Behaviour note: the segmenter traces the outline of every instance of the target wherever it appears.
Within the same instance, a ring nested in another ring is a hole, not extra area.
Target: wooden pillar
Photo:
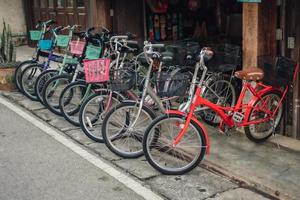
[[[258,11],[259,11],[257,3],[244,3],[243,6],[243,67],[244,69],[249,67],[256,66],[257,65],[258,45]]]
[[[277,12],[276,1],[272,0],[264,0],[263,3],[244,3],[243,6],[243,68],[252,67],[257,66],[258,56],[276,56],[276,22]]]

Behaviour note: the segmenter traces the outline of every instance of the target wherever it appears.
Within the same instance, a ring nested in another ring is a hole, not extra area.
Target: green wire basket
[[[73,58],[72,56],[67,56],[65,62],[65,64],[78,64],[78,62],[77,58]]]
[[[103,48],[92,45],[88,45],[86,49],[85,55],[87,56],[84,58],[89,59],[99,59],[100,57],[100,56],[102,49]]]
[[[38,30],[33,30],[29,31],[30,33],[30,39],[34,41],[36,41],[40,40],[42,35],[42,31]]]
[[[70,37],[67,35],[57,35],[56,40],[56,45],[60,47],[67,47],[70,41]]]

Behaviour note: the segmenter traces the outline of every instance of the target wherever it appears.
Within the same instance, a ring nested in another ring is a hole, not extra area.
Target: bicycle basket
[[[71,38],[67,35],[57,35],[56,40],[57,41],[56,45],[60,47],[67,47],[69,43],[70,39]]]
[[[260,68],[264,70],[264,75],[263,82],[268,85],[276,86],[277,87],[281,87],[285,86],[289,84],[292,84],[295,70],[296,66],[296,62],[290,59],[285,57],[281,57],[273,58],[269,56],[260,56],[258,59],[258,64]]]
[[[36,41],[40,40],[42,35],[42,31],[38,30],[33,30],[29,31],[30,33],[30,39],[34,41]]]
[[[78,64],[78,59],[76,58],[71,57],[73,56],[66,56],[65,63],[65,64],[69,64],[73,65]]]
[[[157,74],[155,78],[156,80],[156,88],[158,96],[163,97],[183,96],[186,94],[186,90],[187,91],[190,84],[190,78],[187,74],[177,73],[173,75],[173,74],[165,72],[161,72]]]
[[[53,41],[51,40],[39,40],[39,49],[42,50],[50,50],[52,47]]]
[[[115,91],[123,92],[127,91],[131,89],[136,85],[137,79],[137,73],[131,68],[122,68],[124,69],[112,70],[111,69],[110,76],[110,85],[112,90]]]
[[[98,59],[100,56],[102,49],[103,48],[92,45],[88,45],[85,53],[86,55],[86,59]]]
[[[98,59],[94,60],[84,60],[84,66],[85,78],[87,83],[98,83],[107,82],[109,79],[109,73],[110,59]]]
[[[70,50],[71,54],[78,55],[82,55],[85,45],[85,42],[84,41],[74,40],[70,42]]]

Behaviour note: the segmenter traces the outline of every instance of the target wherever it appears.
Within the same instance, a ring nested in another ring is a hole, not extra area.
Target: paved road
[[[7,108],[0,104],[0,196],[0,200],[35,200],[47,199],[52,200],[57,199],[72,200],[107,199],[111,200],[118,199],[142,199],[142,198],[122,184],[76,154],[66,147],[59,143]]]
[[[63,118],[53,114],[38,103],[32,102],[19,93],[6,93],[10,100],[3,98],[0,91],[0,200],[37,199],[57,199],[62,200],[73,199],[140,199],[144,196],[147,200],[162,199],[158,194],[167,199],[182,200],[229,200],[233,199],[240,200],[265,200],[268,199],[246,188],[241,187],[227,178],[200,167],[187,174],[180,176],[164,176],[149,167],[144,158],[130,160],[122,159],[112,153],[102,144],[96,143],[90,140],[78,129],[65,122]],[[12,103],[8,103],[11,100],[31,111],[29,112]],[[32,112],[48,123],[37,120],[31,112]],[[55,131],[50,124],[60,130],[60,132]],[[90,153],[82,149],[83,147],[89,149]],[[74,144],[73,139],[81,144]],[[117,170],[112,166],[119,166]],[[9,107],[12,111],[2,105]],[[65,138],[71,137],[73,140]]]

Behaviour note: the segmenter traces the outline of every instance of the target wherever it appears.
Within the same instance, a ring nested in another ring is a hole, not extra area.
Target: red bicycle
[[[203,48],[200,54],[198,63],[203,71],[202,77],[198,85],[195,93],[186,104],[187,111],[167,110],[165,114],[155,119],[149,126],[146,131],[143,141],[143,149],[147,160],[152,166],[163,174],[176,175],[187,173],[197,166],[203,158],[206,152],[208,153],[210,146],[209,137],[203,124],[195,117],[194,112],[199,110],[199,106],[204,109],[209,108],[218,114],[222,119],[219,127],[223,133],[235,127],[244,127],[246,136],[251,140],[258,143],[264,141],[274,134],[275,130],[279,123],[283,113],[283,103],[290,85],[295,81],[298,70],[298,64],[286,59],[281,58],[277,60],[276,70],[271,69],[272,67],[266,65],[263,70],[259,68],[249,68],[235,73],[235,76],[243,80],[243,87],[235,107],[223,107],[213,103],[205,99],[201,96],[201,87],[207,71],[204,60],[212,57],[214,52],[207,48]],[[245,97],[248,91],[252,94],[251,99],[247,101]],[[276,80],[278,84],[276,84],[269,85],[270,80]],[[283,90],[280,86],[284,85]],[[252,83],[256,83],[254,87]],[[268,78],[271,74],[271,79]],[[264,72],[266,73],[265,79]]]

